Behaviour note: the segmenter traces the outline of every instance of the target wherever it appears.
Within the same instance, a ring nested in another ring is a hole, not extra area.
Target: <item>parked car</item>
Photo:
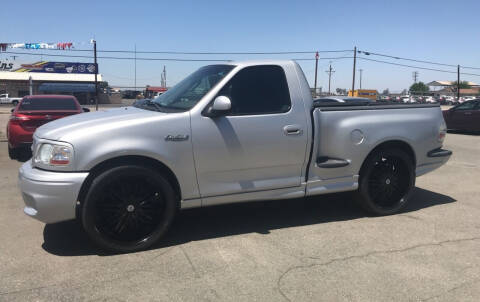
[[[405,96],[402,96],[401,98],[401,102],[406,103],[415,103],[416,101],[416,99],[412,96],[408,96],[409,95]]]
[[[8,151],[11,159],[17,158],[21,149],[30,146],[33,140],[32,136],[36,129],[45,123],[67,116],[90,110],[86,108],[82,109],[78,101],[74,96],[62,95],[34,95],[32,96],[25,96],[12,111],[7,127]]]
[[[459,105],[453,107],[447,110],[443,110],[443,114],[447,127],[447,129],[452,130],[475,131],[475,132],[480,131],[480,99],[476,99],[474,100],[466,101]]]
[[[14,97],[9,97],[9,94],[0,94],[0,104],[8,104],[17,105],[22,98]]]
[[[438,102],[431,96],[427,96],[429,97],[425,97],[423,100],[424,103],[434,103]]]
[[[25,203],[24,213],[46,223],[51,223],[78,218],[89,237],[102,248],[118,252],[130,252],[144,249],[159,241],[171,224],[178,209],[260,200],[295,198],[355,190],[359,203],[373,215],[388,215],[398,212],[406,205],[414,188],[415,178],[439,167],[449,159],[450,151],[441,149],[446,129],[439,105],[404,105],[388,106],[371,103],[361,106],[352,106],[347,102],[339,102],[332,106],[313,101],[308,83],[299,65],[293,61],[257,61],[253,62],[231,62],[203,67],[157,98],[134,107],[128,107],[77,115],[54,121],[38,128],[34,135],[33,158],[19,169],[19,184]]]
[[[363,104],[368,103],[372,103],[376,102],[372,100],[372,99],[359,97],[339,96],[329,96],[327,97],[323,97],[314,99],[314,103],[328,104],[343,103],[359,103]]]
[[[447,105],[453,105],[456,101],[454,97],[452,96],[445,96],[444,99],[444,103],[442,104]]]

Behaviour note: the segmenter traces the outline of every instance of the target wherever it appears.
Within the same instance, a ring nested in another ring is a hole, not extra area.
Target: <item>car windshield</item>
[[[25,111],[42,110],[78,110],[77,105],[73,98],[53,98],[44,97],[40,98],[26,98],[20,103],[19,110]]]
[[[236,66],[230,65],[209,65],[201,68],[186,78],[164,93],[155,98],[150,102],[144,103],[147,105],[153,103],[155,108],[162,108],[183,111],[187,111],[197,104],[200,99],[205,95],[222,79]]]

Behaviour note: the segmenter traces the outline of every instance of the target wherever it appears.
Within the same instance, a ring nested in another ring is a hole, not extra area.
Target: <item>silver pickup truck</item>
[[[398,212],[407,202],[414,186],[416,177],[438,168],[448,160],[452,152],[441,149],[446,130],[440,107],[436,105],[385,105],[354,103],[322,104],[313,102],[308,84],[300,67],[293,61],[259,61],[253,62],[237,62],[203,67],[154,100],[138,101],[135,106],[81,114],[51,122],[39,128],[34,134],[33,157],[20,168],[19,179],[26,214],[46,223],[51,223],[77,218],[93,241],[105,249],[120,252],[127,252],[145,249],[160,239],[170,226],[178,209],[260,200],[288,199],[344,191],[356,191],[356,198],[364,208],[374,215],[386,215]]]
[[[15,106],[19,103],[22,98],[20,97],[9,97],[9,94],[0,94],[0,104],[11,104]]]

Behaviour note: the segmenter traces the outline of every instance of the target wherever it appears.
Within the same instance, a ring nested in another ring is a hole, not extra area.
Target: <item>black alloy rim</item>
[[[161,224],[165,206],[164,198],[153,180],[145,178],[129,176],[116,178],[106,185],[101,196],[100,196],[95,205],[96,215],[96,227],[101,233],[109,238],[124,244],[135,245],[148,239]]]
[[[394,208],[405,201],[404,197],[408,192],[410,176],[405,162],[401,159],[395,156],[390,156],[380,155],[375,161],[374,166],[368,180],[368,192],[374,204],[382,208],[387,209]]]

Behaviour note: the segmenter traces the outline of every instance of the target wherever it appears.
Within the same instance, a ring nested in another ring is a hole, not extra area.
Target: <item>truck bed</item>
[[[312,108],[318,108],[322,111],[338,111],[361,110],[368,110],[391,109],[396,109],[419,108],[425,108],[440,107],[440,104],[437,103],[433,104],[406,104],[390,102],[373,103],[369,102],[345,103],[319,103],[313,102]]]
[[[410,149],[415,158],[416,172],[417,177],[438,167],[443,163],[440,159],[429,157],[426,153],[442,146],[437,140],[438,130],[445,126],[439,104],[358,103],[354,104],[349,103],[319,104],[313,103],[311,112],[312,128],[312,142],[308,168],[306,175],[307,189],[307,195],[312,195],[329,192],[335,192],[353,190],[357,188],[361,165],[370,152],[385,142],[397,142]]]

